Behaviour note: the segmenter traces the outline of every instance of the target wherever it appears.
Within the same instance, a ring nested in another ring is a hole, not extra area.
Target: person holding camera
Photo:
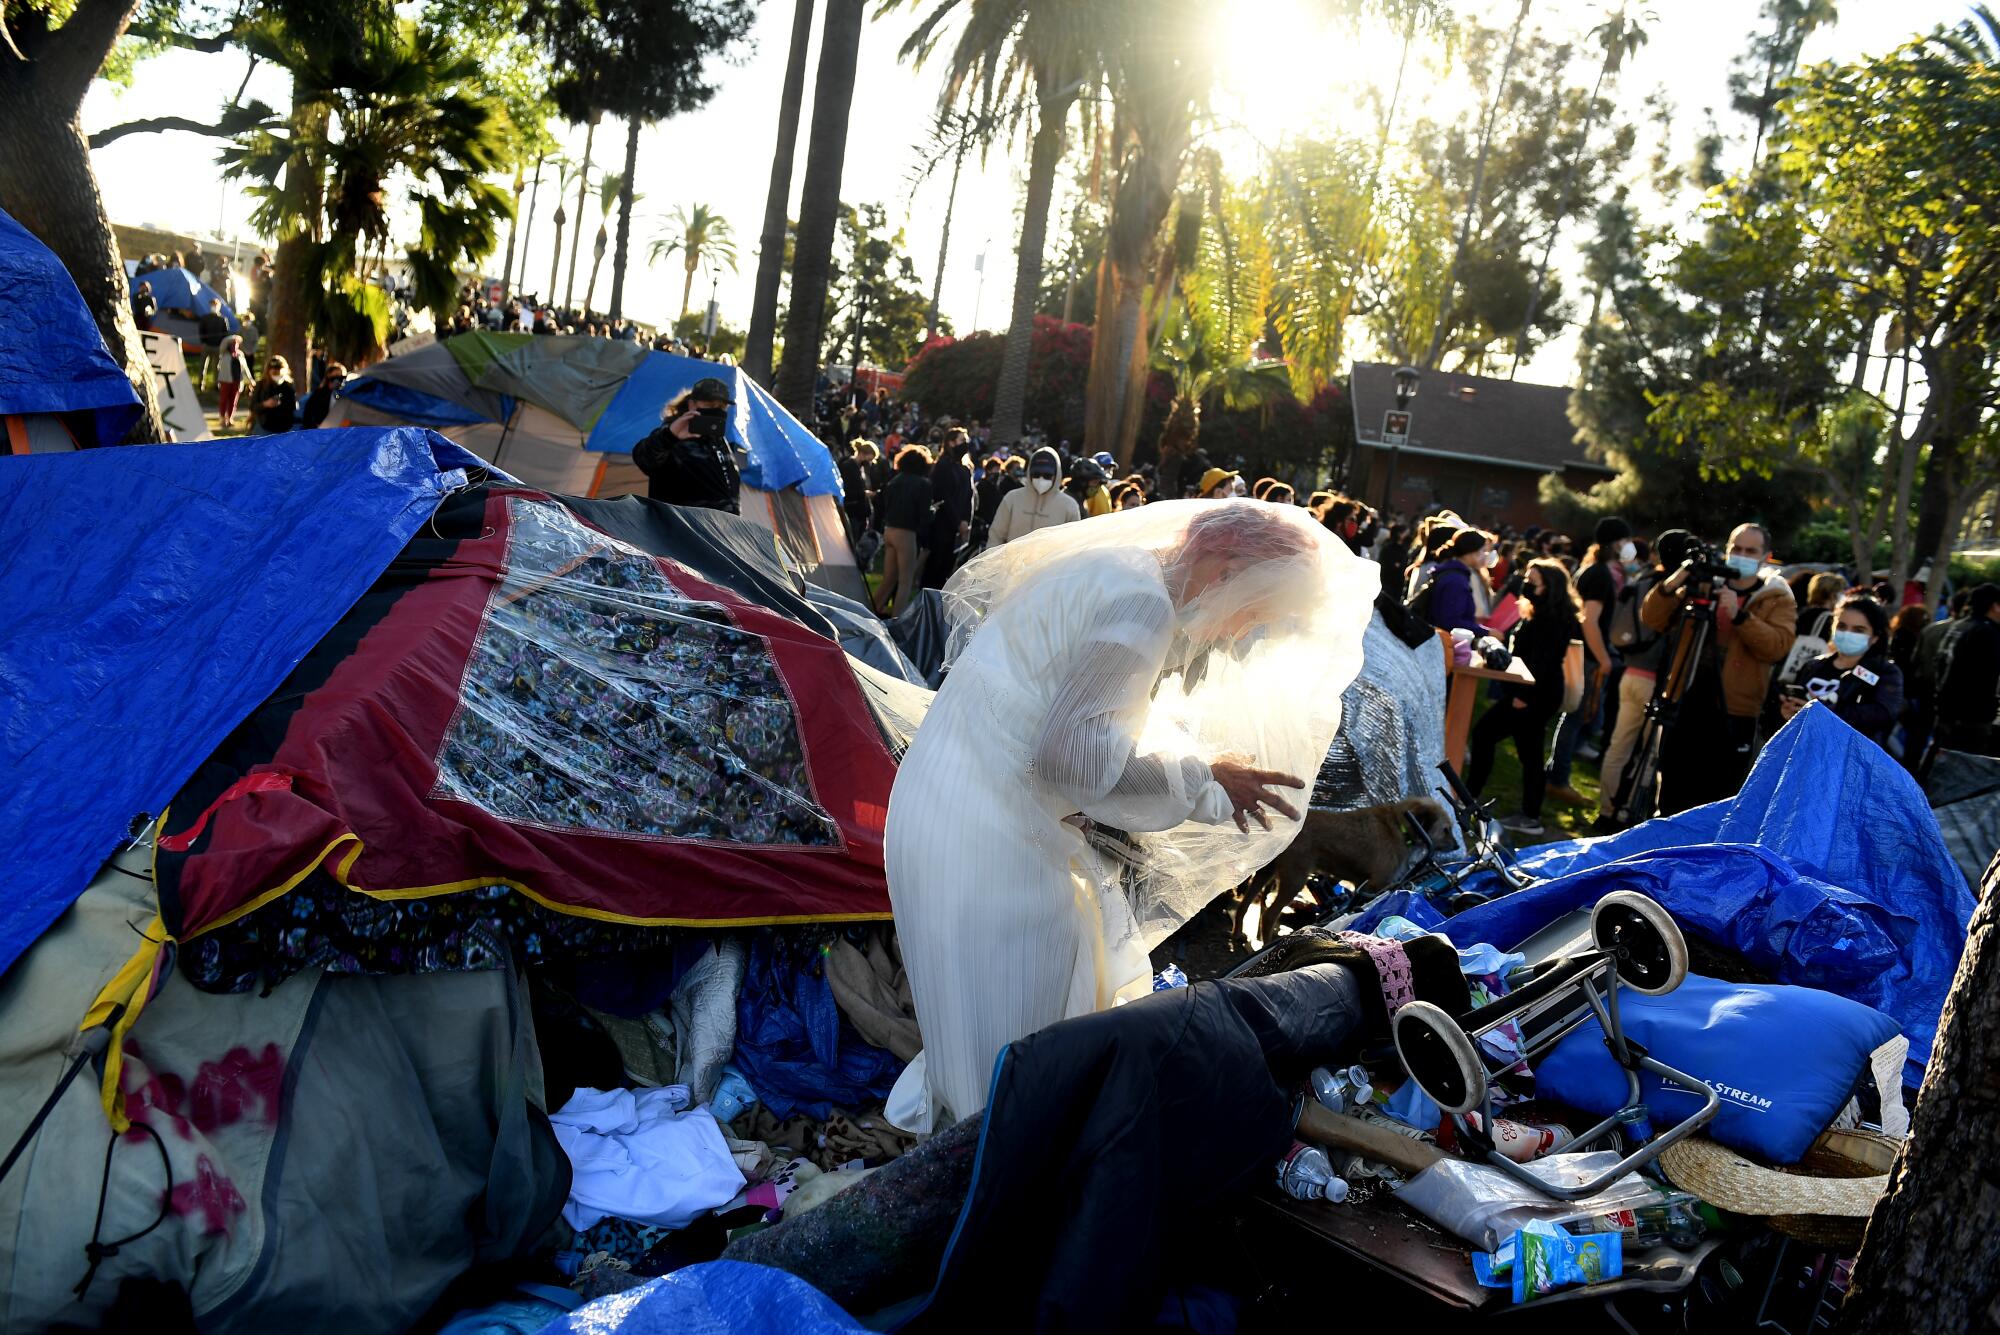
[[[1779,702],[1779,712],[1787,722],[1813,700],[1828,704],[1838,717],[1882,747],[1898,721],[1903,703],[1903,676],[1889,655],[1889,619],[1883,607],[1865,594],[1846,598],[1837,609],[1831,632],[1831,652],[1807,662]]]
[[[706,508],[739,513],[740,469],[725,435],[732,392],[720,378],[705,377],[669,403],[663,415],[663,424],[634,446],[633,463],[649,478],[649,498],[678,506]]]
[[[1675,725],[1663,740],[1660,767],[1660,812],[1669,815],[1737,793],[1754,754],[1757,722],[1775,666],[1786,656],[1796,635],[1796,601],[1788,584],[1765,565],[1770,546],[1769,532],[1757,523],[1744,523],[1731,531],[1727,553],[1719,563],[1711,552],[1697,552],[1648,593],[1640,609],[1646,627],[1663,633],[1696,608],[1714,617],[1700,661],[1687,665],[1691,675],[1681,698]]]

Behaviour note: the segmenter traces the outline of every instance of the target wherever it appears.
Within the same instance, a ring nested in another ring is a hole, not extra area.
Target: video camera
[[[1670,548],[1663,541],[1661,549],[1662,564],[1671,570],[1677,568],[1686,570],[1690,584],[1709,584],[1731,580],[1735,576],[1721,551],[1712,544],[1693,538]]]

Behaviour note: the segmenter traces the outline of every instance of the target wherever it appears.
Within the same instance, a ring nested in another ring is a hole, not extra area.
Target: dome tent
[[[639,343],[580,336],[543,336],[475,331],[382,362],[346,383],[336,411],[346,425],[428,425],[532,486],[591,499],[646,493],[647,481],[631,461],[631,448],[659,425],[665,405],[700,379],[713,376],[731,385],[733,406],[725,434],[744,453],[742,513],[775,536],[785,562],[802,577],[850,598],[866,597],[843,523],[839,472],[822,441],[736,367],[649,350]]]
[[[42,453],[121,443],[142,410],[136,392],[108,349],[72,278],[52,252],[4,211],[0,211],[0,441],[0,454]]]

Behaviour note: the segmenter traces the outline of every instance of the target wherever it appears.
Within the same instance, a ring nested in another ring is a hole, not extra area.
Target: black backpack
[[[1628,581],[1620,591],[1613,605],[1608,634],[1609,647],[1627,656],[1645,652],[1660,640],[1661,635],[1645,625],[1640,616],[1640,608],[1646,594],[1659,580],[1659,576],[1649,573]]]

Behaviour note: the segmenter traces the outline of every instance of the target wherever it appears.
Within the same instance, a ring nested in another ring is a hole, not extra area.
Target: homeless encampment
[[[426,431],[317,431],[241,445],[187,445],[24,458],[0,469],[0,517],[9,517],[0,580],[22,632],[0,646],[0,745],[15,785],[0,862],[20,892],[6,905],[1,1025],[14,1058],[0,1087],[18,1129],[90,1046],[77,1021],[116,1029],[102,1066],[67,1087],[0,1187],[0,1279],[9,1330],[102,1311],[124,1279],[155,1276],[186,1287],[203,1330],[403,1329],[471,1266],[520,1254],[542,1235],[569,1192],[569,1165],[548,1132],[546,1091],[521,966],[655,952],[649,971],[673,981],[669,928],[885,919],[879,833],[904,721],[871,705],[898,685],[853,667],[779,560],[769,533],[735,517],[683,513],[639,499],[582,502],[521,486]],[[790,956],[752,950],[756,1052],[802,1073],[820,1051],[851,1072],[869,1063],[846,1024],[773,1018],[826,986]]]
[[[839,473],[825,445],[760,386],[732,366],[650,350],[636,342],[570,335],[538,336],[475,330],[384,361],[346,383],[334,409],[335,419],[351,425],[411,424],[432,427],[526,484],[558,493],[601,498],[647,493],[647,480],[631,461],[633,447],[661,424],[664,406],[702,378],[721,378],[732,390],[726,440],[743,453],[741,513],[777,537],[787,564],[800,575],[845,596],[865,600],[866,594],[846,533]]]

